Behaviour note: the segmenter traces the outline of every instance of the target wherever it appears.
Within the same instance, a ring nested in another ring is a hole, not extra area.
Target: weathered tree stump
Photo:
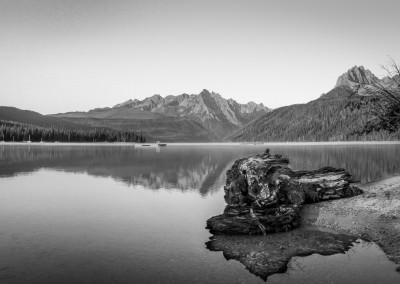
[[[235,161],[231,169],[227,171],[227,177],[224,197],[227,204],[223,214],[210,218],[207,222],[207,228],[214,234],[256,234],[288,230],[298,226],[300,222],[299,210],[302,204],[322,201],[328,199],[350,197],[361,193],[360,189],[352,185],[351,175],[346,170],[327,167],[312,171],[293,171],[289,166],[289,159],[278,155],[271,155],[268,148],[264,153]]]

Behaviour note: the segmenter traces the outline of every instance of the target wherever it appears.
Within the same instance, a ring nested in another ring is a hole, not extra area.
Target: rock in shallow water
[[[214,234],[228,234],[232,235],[243,234],[257,234],[284,231],[297,227],[300,223],[299,211],[302,204],[321,201],[336,198],[350,197],[361,193],[360,189],[351,185],[352,181],[351,176],[346,170],[327,167],[312,171],[293,171],[289,166],[289,159],[278,155],[271,155],[268,148],[264,153],[235,161],[231,169],[227,171],[227,177],[224,197],[227,205],[222,215],[215,216],[207,220],[207,229]]]

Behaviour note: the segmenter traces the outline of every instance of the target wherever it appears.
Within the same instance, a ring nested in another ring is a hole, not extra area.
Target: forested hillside
[[[114,131],[107,129],[93,129],[89,130],[75,129],[67,129],[55,127],[44,127],[21,123],[0,121],[0,137],[1,141],[8,141],[21,142],[26,141],[37,142],[41,141],[46,142],[52,142],[56,141],[61,142],[145,142],[145,138],[140,134],[132,131],[126,132],[118,131]]]
[[[370,117],[367,113],[365,106],[374,102],[370,97],[360,96],[347,87],[339,86],[320,98],[305,104],[287,106],[275,110],[259,118],[245,126],[230,137],[232,141],[262,141],[275,142],[298,141],[353,141],[364,140],[368,141],[375,140],[398,140],[400,137],[400,133],[390,133],[386,131],[374,131],[367,133],[362,131]]]
[[[51,142],[57,141],[62,142],[145,142],[142,132],[135,131],[131,128],[123,130],[104,127],[98,127],[91,125],[79,124],[54,117],[46,116],[39,113],[27,110],[23,110],[13,107],[8,107],[0,106],[0,140],[18,142],[25,141],[40,142],[38,141]]]
[[[167,142],[209,142],[214,141],[217,139],[213,134],[209,132],[197,122],[195,121],[172,117],[167,119],[161,118],[129,119],[123,119],[115,118],[111,119],[105,118],[104,119],[87,117],[83,118],[79,117],[69,117],[68,120],[77,124],[80,124],[92,128],[106,128],[118,131],[126,131],[137,130],[141,132],[148,142],[160,141]]]
[[[72,129],[91,129],[85,126],[76,124],[65,120],[61,118],[54,117],[43,115],[34,111],[26,110],[19,109],[15,107],[0,106],[0,121],[11,121],[20,123],[27,124],[35,125],[45,127],[54,127]]]

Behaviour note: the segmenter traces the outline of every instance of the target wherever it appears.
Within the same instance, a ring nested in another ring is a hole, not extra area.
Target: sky
[[[362,65],[379,77],[386,75],[380,64],[387,64],[389,55],[399,62],[400,58],[399,15],[400,1],[337,0],[333,1],[285,0],[276,1],[260,0],[204,0],[200,1],[178,0],[0,0],[0,105],[13,106],[46,114],[74,111],[86,111],[98,107],[109,107],[130,99],[142,99],[157,94],[161,95],[198,94],[205,88],[242,103],[253,101],[272,108],[311,101],[333,88],[339,76],[355,65]]]

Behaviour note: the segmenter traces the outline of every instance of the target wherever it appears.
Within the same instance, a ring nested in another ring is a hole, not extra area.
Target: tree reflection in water
[[[151,190],[170,189],[197,191],[202,195],[214,192],[222,187],[225,182],[225,172],[236,159],[262,152],[266,147],[270,148],[272,153],[282,154],[290,159],[291,167],[297,170],[309,170],[329,166],[347,169],[355,179],[365,182],[372,181],[393,175],[400,174],[400,145],[380,145],[375,145],[276,145],[245,145],[241,146],[217,145],[169,145],[163,149],[153,147],[139,148],[120,146],[67,146],[59,145],[55,146],[27,145],[2,145],[0,149],[0,176],[13,176],[36,171],[42,168],[71,172],[83,172],[93,176],[111,177],[130,185],[141,185]]]

